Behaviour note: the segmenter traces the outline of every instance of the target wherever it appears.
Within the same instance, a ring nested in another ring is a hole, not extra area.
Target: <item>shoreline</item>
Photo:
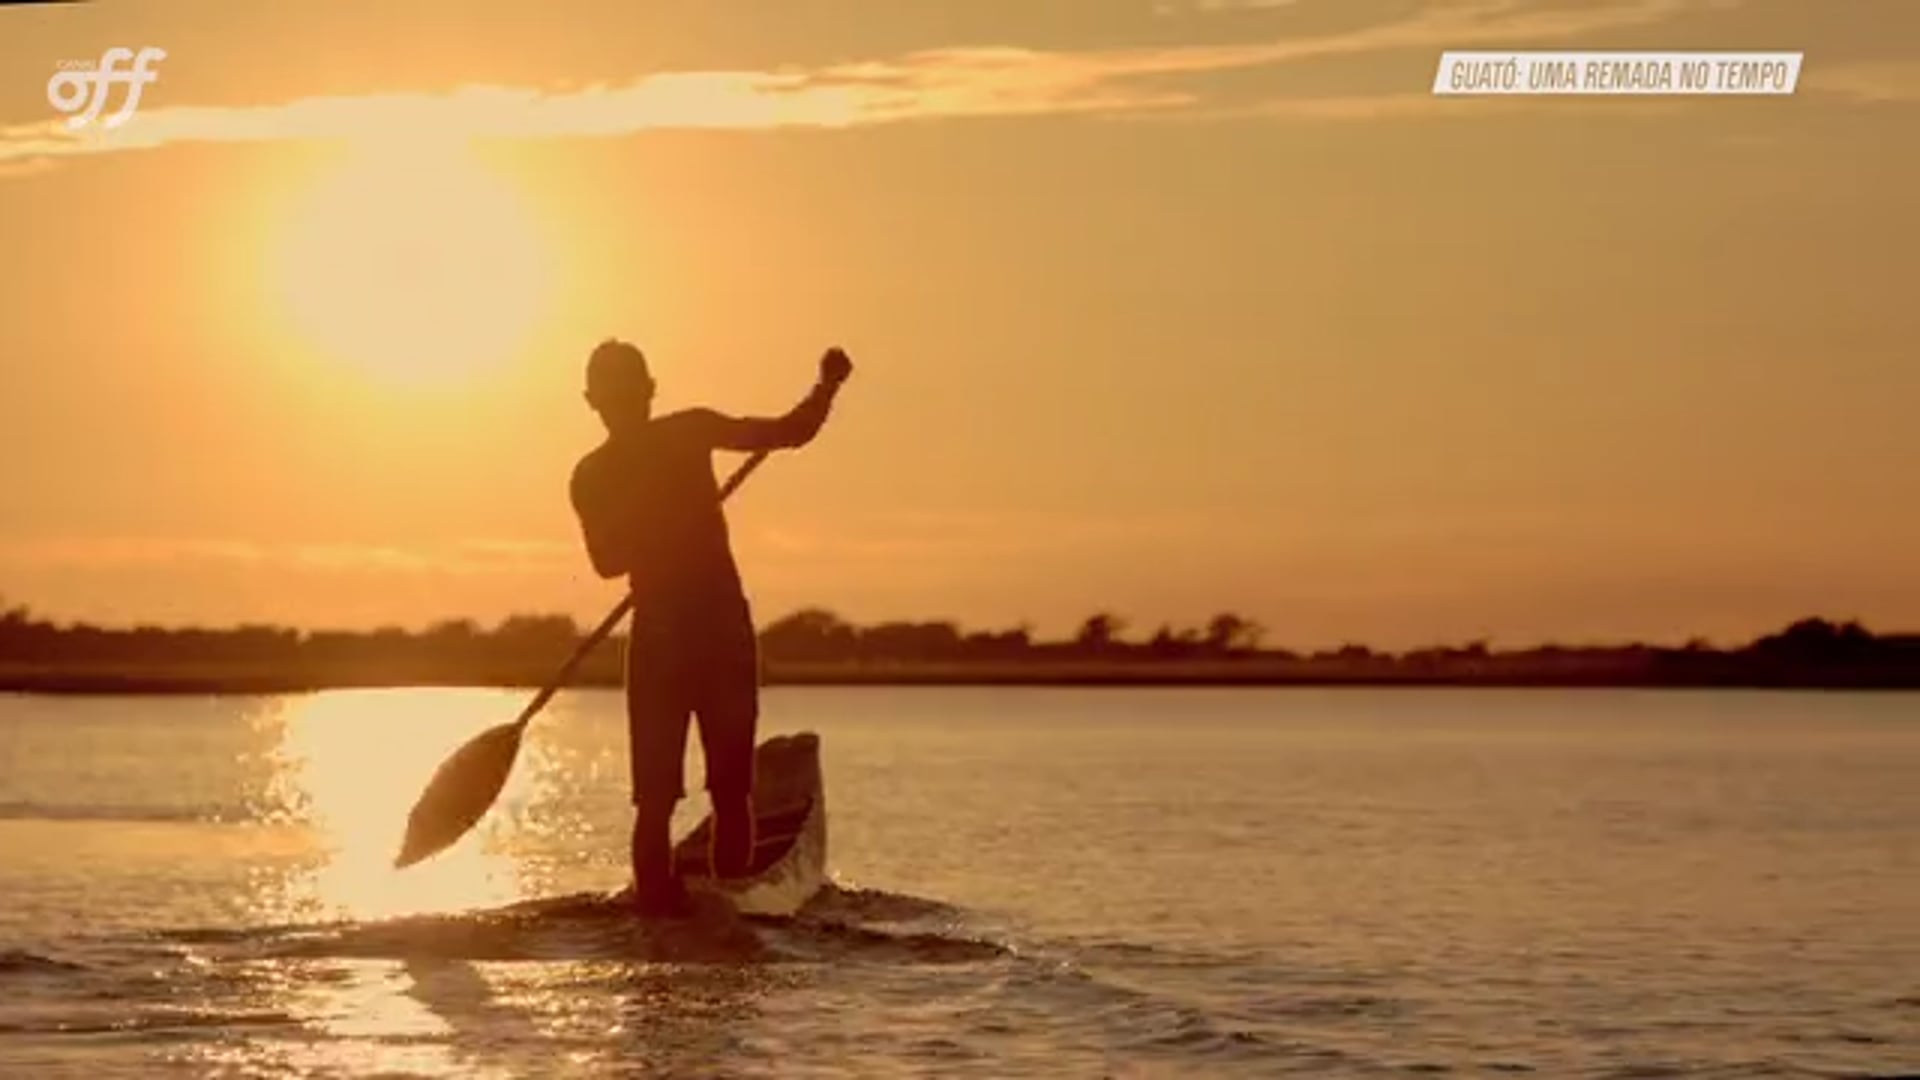
[[[858,664],[767,665],[762,686],[915,687],[1104,687],[1343,688],[1682,689],[1814,691],[1920,691],[1920,672],[1873,670],[1849,671],[1675,671],[1671,672],[1435,671],[1396,672],[1312,670],[1312,665],[1277,666],[1253,662],[1216,662],[1033,664]],[[481,671],[448,671],[404,665],[384,665],[320,671],[259,669],[58,667],[32,668],[0,666],[0,694],[124,696],[292,694],[354,689],[451,688],[538,690],[554,674],[552,668]],[[570,683],[573,689],[620,689],[618,676],[598,671]]]

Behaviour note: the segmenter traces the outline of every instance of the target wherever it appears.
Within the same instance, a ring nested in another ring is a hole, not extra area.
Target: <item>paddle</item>
[[[441,764],[409,814],[406,834],[394,867],[405,868],[445,849],[466,833],[496,800],[513,766],[525,730],[530,721],[569,680],[585,658],[634,606],[630,593],[585,638],[545,687],[533,698],[514,721],[495,726],[470,739]],[[724,502],[768,455],[764,450],[751,455],[720,488],[719,497]]]

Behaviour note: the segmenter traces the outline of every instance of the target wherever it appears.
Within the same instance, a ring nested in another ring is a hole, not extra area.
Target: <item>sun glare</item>
[[[514,697],[493,691],[386,690],[332,692],[294,700],[281,717],[281,796],[297,818],[316,830],[321,862],[276,901],[289,917],[379,918],[496,905],[523,898],[514,862],[489,842],[524,796],[527,768],[510,779],[499,808],[466,839],[435,858],[403,872],[391,868],[410,806],[439,762],[466,739],[513,711]]]
[[[406,384],[442,384],[476,376],[511,359],[526,342],[547,305],[551,286],[549,252],[524,195],[462,146],[365,146],[297,198],[272,249],[274,286],[286,329],[316,352],[384,380]]]

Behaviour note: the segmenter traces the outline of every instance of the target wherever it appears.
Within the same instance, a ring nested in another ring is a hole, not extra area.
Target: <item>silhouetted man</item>
[[[697,717],[714,814],[713,863],[718,876],[740,876],[750,867],[754,844],[751,788],[757,714],[758,658],[754,625],[731,548],[710,458],[714,450],[758,451],[802,446],[815,437],[852,365],[837,347],[823,355],[816,387],[786,415],[768,419],[728,417],[708,408],[652,417],[655,384],[639,348],[609,338],[588,357],[586,398],[607,427],[608,438],[579,462],[571,479],[571,497],[593,566],[602,577],[626,576],[635,601],[627,658],[626,684],[635,824],[631,842],[636,902],[645,913],[672,914],[686,910],[685,888],[673,871],[669,828],[673,809],[684,793],[683,763],[689,717]]]

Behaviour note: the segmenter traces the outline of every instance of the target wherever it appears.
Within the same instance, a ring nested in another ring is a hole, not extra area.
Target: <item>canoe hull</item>
[[[749,874],[741,879],[715,880],[710,861],[712,823],[710,815],[675,846],[675,867],[691,888],[721,894],[741,915],[791,917],[826,885],[827,823],[818,735],[810,732],[771,737],[756,747],[754,799],[756,847]]]

